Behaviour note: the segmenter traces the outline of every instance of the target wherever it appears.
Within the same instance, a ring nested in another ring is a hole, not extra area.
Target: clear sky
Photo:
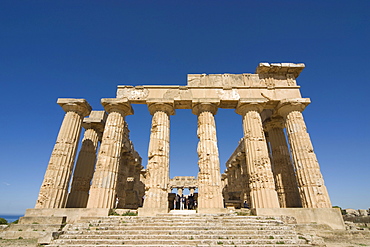
[[[56,103],[57,98],[85,98],[95,110],[102,110],[100,98],[114,98],[117,85],[186,85],[187,73],[253,73],[259,62],[282,62],[305,63],[306,67],[298,79],[302,96],[311,98],[312,102],[303,113],[333,205],[349,208],[370,208],[370,118],[367,106],[369,102],[370,4],[369,0],[335,1],[290,1],[286,0],[234,1],[122,1],[116,0],[96,1],[23,1],[0,1],[0,91],[2,96],[0,158],[0,214],[23,214],[26,208],[33,208],[64,115],[64,111]],[[189,110],[177,110],[176,115],[171,117],[171,153],[170,162],[171,176],[188,175],[197,175],[196,131],[196,116]],[[220,110],[216,116],[221,164],[221,170],[242,136],[241,117],[232,110]],[[135,115],[127,117],[132,139],[146,166],[151,117],[145,105],[134,105]]]

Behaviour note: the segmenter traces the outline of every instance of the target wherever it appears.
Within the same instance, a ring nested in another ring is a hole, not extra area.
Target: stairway
[[[113,216],[97,218],[83,218],[78,223],[68,224],[63,229],[64,233],[57,239],[51,242],[49,247],[64,246],[107,246],[111,247],[118,246],[233,246],[281,246],[300,247],[312,246],[307,240],[302,237],[297,235],[292,225],[287,225],[277,218],[253,216],[219,215],[172,215],[166,214],[153,217],[123,216]]]

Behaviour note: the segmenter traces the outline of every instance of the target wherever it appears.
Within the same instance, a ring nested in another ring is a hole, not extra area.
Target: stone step
[[[79,244],[90,245],[100,245],[98,246],[106,245],[110,246],[111,245],[149,245],[179,245],[177,246],[190,245],[195,246],[198,244],[206,244],[214,246],[225,244],[232,244],[237,245],[244,244],[242,245],[253,244],[262,244],[266,245],[283,244],[294,244],[298,245],[301,244],[305,244],[305,241],[302,241],[294,239],[230,239],[201,239],[203,240],[195,239],[193,240],[189,239],[185,240],[167,239],[156,240],[152,239],[123,239],[119,240],[115,239],[114,240],[106,239],[82,239],[84,240],[76,239],[58,239],[53,244],[48,246],[56,246],[61,245],[66,246]]]
[[[131,235],[140,234],[144,236],[151,235],[176,235],[174,234],[181,235],[193,235],[214,234],[218,234],[220,237],[224,234],[232,234],[239,235],[237,234],[248,235],[275,235],[273,234],[280,235],[296,233],[292,229],[274,230],[267,230],[263,231],[254,229],[246,230],[241,230],[219,229],[197,230],[190,229],[190,230],[177,231],[169,230],[168,231],[162,230],[138,230],[128,229],[126,230],[96,230],[74,231],[65,231],[63,235],[71,235],[75,236],[80,234],[83,235]]]
[[[269,244],[265,245],[257,244],[245,244],[247,245],[241,244],[237,244],[239,245],[233,244],[228,244],[224,243],[222,244],[218,244],[215,246],[233,247],[237,246],[238,247],[286,247],[312,247],[312,245],[308,244],[283,244],[273,245]],[[176,247],[180,246],[176,244],[174,245],[170,244],[166,245],[160,244],[161,245],[151,244],[145,244],[141,245],[141,244],[130,245],[124,244],[126,245],[118,244],[116,245],[101,245],[98,247],[123,247],[121,246],[130,247],[164,247],[162,246],[171,247]],[[91,245],[81,244],[83,245],[77,244],[75,245],[64,245],[62,246],[69,247],[96,247],[96,245],[95,244]],[[215,245],[205,244],[195,244],[197,245],[191,244],[193,245],[180,245],[183,247],[195,247],[193,246],[202,247],[208,247],[213,246]],[[59,245],[47,245],[51,247],[57,247],[61,245]]]
[[[11,224],[7,230],[10,231],[50,231],[51,228],[54,231],[61,229],[61,225],[59,224]]]
[[[59,246],[69,246],[73,247],[82,246],[105,246],[109,247],[120,246],[213,246],[270,246],[296,246],[307,247],[312,245],[306,244],[306,240],[299,238],[295,231],[293,226],[285,224],[279,217],[238,216],[232,215],[223,216],[217,215],[180,215],[172,216],[164,215],[160,217],[118,216],[101,217],[97,218],[88,217],[84,218],[73,224],[67,224],[63,230],[64,233],[57,239],[53,241],[50,247]]]
[[[186,226],[180,226],[176,225],[172,226],[144,226],[146,225],[138,226],[132,226],[128,225],[124,226],[118,225],[119,226],[101,227],[89,227],[85,228],[81,227],[75,227],[71,226],[63,230],[66,231],[86,231],[90,230],[95,229],[94,231],[105,231],[109,230],[120,231],[131,230],[142,231],[155,230],[170,231],[168,232],[174,231],[178,231],[189,230],[190,227]],[[199,230],[197,231],[206,230],[257,230],[261,231],[268,230],[291,230],[291,227],[285,225],[277,226],[252,226],[248,225],[244,226],[214,226],[208,225],[210,226],[191,226],[191,230]]]
[[[239,220],[237,219],[246,220],[244,219],[251,220],[281,220],[281,218],[279,217],[257,216],[236,216],[238,215],[230,216],[213,216],[205,215],[204,217],[197,215],[189,215],[191,216],[185,215],[177,215],[171,216],[165,215],[167,216],[159,216],[161,217],[155,216],[117,216],[95,217],[82,217],[80,221],[81,222],[85,221],[88,222],[94,220],[106,220],[111,221],[109,220],[126,219],[134,219],[146,221],[147,220],[155,220],[159,219],[164,220],[176,220],[180,219],[199,220],[203,221],[204,220],[216,219],[229,220]]]
[[[109,224],[105,223],[93,224],[94,223],[86,224],[81,224],[67,225],[64,229],[72,229],[76,228],[83,229],[91,228],[92,227],[100,229],[109,229],[112,227],[119,227],[124,229],[126,227],[151,227],[156,228],[161,227],[165,228],[168,227],[187,228],[191,228],[195,227],[199,228],[204,227],[202,228],[211,227],[221,227],[246,228],[264,228],[268,227],[273,228],[278,228],[287,225],[281,224],[277,224],[273,223],[267,224],[250,223],[242,224],[235,224],[219,222],[213,222],[197,224],[191,224],[179,222],[180,223],[171,223],[167,224],[161,223],[132,223],[127,222],[123,223]]]
[[[179,239],[177,240],[186,239],[195,239],[193,238],[200,239],[297,239],[297,235],[292,233],[290,234],[266,234],[262,236],[255,234],[235,234],[231,233],[227,235],[221,235],[213,233],[214,234],[173,234],[169,235],[169,234],[163,235],[165,234],[157,235],[143,235],[139,234],[123,235],[120,234],[114,235],[113,234],[109,235],[87,234],[79,235],[65,234],[60,237],[60,239]]]
[[[94,221],[79,223],[82,224],[90,223],[93,224],[112,224],[123,223],[127,223],[134,224],[132,223],[143,224],[194,224],[199,224],[212,223],[233,224],[283,224],[283,222],[281,221],[254,221],[248,220],[250,221],[244,220],[238,220],[232,221],[233,220],[228,221],[220,220],[195,221],[188,220],[168,221],[154,221],[156,220],[150,221],[144,221],[128,220],[124,220],[124,219],[120,221],[113,221],[115,222],[109,221]]]

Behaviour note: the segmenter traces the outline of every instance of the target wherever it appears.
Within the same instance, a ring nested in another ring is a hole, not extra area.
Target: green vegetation
[[[115,210],[111,210],[108,215],[111,216],[120,216]]]
[[[0,218],[0,225],[3,225],[8,224],[7,220],[3,218]]]
[[[250,214],[251,213],[245,212],[241,212],[243,211],[239,212],[239,211],[235,213],[239,216],[249,216]]]
[[[122,216],[136,216],[139,215],[135,212],[132,212],[128,211],[124,213],[123,212]]]

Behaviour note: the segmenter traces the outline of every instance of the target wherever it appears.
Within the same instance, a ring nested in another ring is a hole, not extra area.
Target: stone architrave
[[[142,215],[150,212],[153,213],[164,213],[168,212],[168,196],[169,174],[169,153],[170,143],[169,145],[170,137],[170,115],[174,115],[175,111],[172,103],[168,102],[158,102],[156,103],[149,103],[148,108],[152,116],[152,122],[150,140],[148,152],[148,162],[146,170],[145,199],[144,201]]]
[[[236,110],[236,112],[242,116],[243,124],[245,147],[246,161],[248,169],[251,204],[251,208],[279,208],[279,203],[277,194],[275,188],[274,180],[266,141],[262,125],[260,113],[263,109],[264,99],[257,99],[253,101],[240,102]]]
[[[121,158],[123,142],[125,116],[133,114],[133,109],[127,99],[124,98],[120,99],[102,99],[101,102],[108,114],[108,115],[97,160],[95,171],[90,190],[90,194],[87,206],[87,208],[113,208],[115,202],[118,171]]]
[[[268,133],[271,149],[272,155],[271,155],[273,166],[273,171],[275,179],[275,184],[281,208],[294,207],[300,207],[302,206],[297,185],[297,181],[291,160],[289,151],[284,132],[284,122],[282,118],[272,118],[265,124],[265,128]]]
[[[198,125],[197,134],[199,139],[197,151],[199,159],[198,164],[199,168],[198,179],[198,212],[202,213],[209,212],[221,212],[223,209],[222,184],[221,179],[218,148],[217,143],[216,128],[214,116],[218,109],[217,105],[210,103],[200,103],[193,106],[193,113],[198,116]]]
[[[282,100],[278,107],[278,114],[284,118],[289,142],[290,144],[292,156],[297,177],[297,181],[300,193],[303,208],[331,208],[332,206],[330,200],[320,169],[316,156],[314,152],[310,137],[307,130],[303,117],[302,112],[306,106],[310,103],[310,99],[301,99]]]
[[[67,208],[85,208],[87,204],[88,199],[91,180],[93,176],[97,153],[98,143],[102,139],[102,135],[106,119],[106,113],[103,111],[92,111],[89,118],[85,118],[82,125],[85,129],[84,137],[82,141],[82,145],[78,156],[74,173],[70,192],[68,198],[67,204]]]
[[[63,109],[66,113],[59,132],[45,175],[44,180],[41,186],[37,202],[35,208],[64,208],[66,205],[69,184],[76,154],[77,147],[80,135],[83,118],[89,114],[91,110],[91,107],[85,99],[80,99],[60,98],[57,102]]]

